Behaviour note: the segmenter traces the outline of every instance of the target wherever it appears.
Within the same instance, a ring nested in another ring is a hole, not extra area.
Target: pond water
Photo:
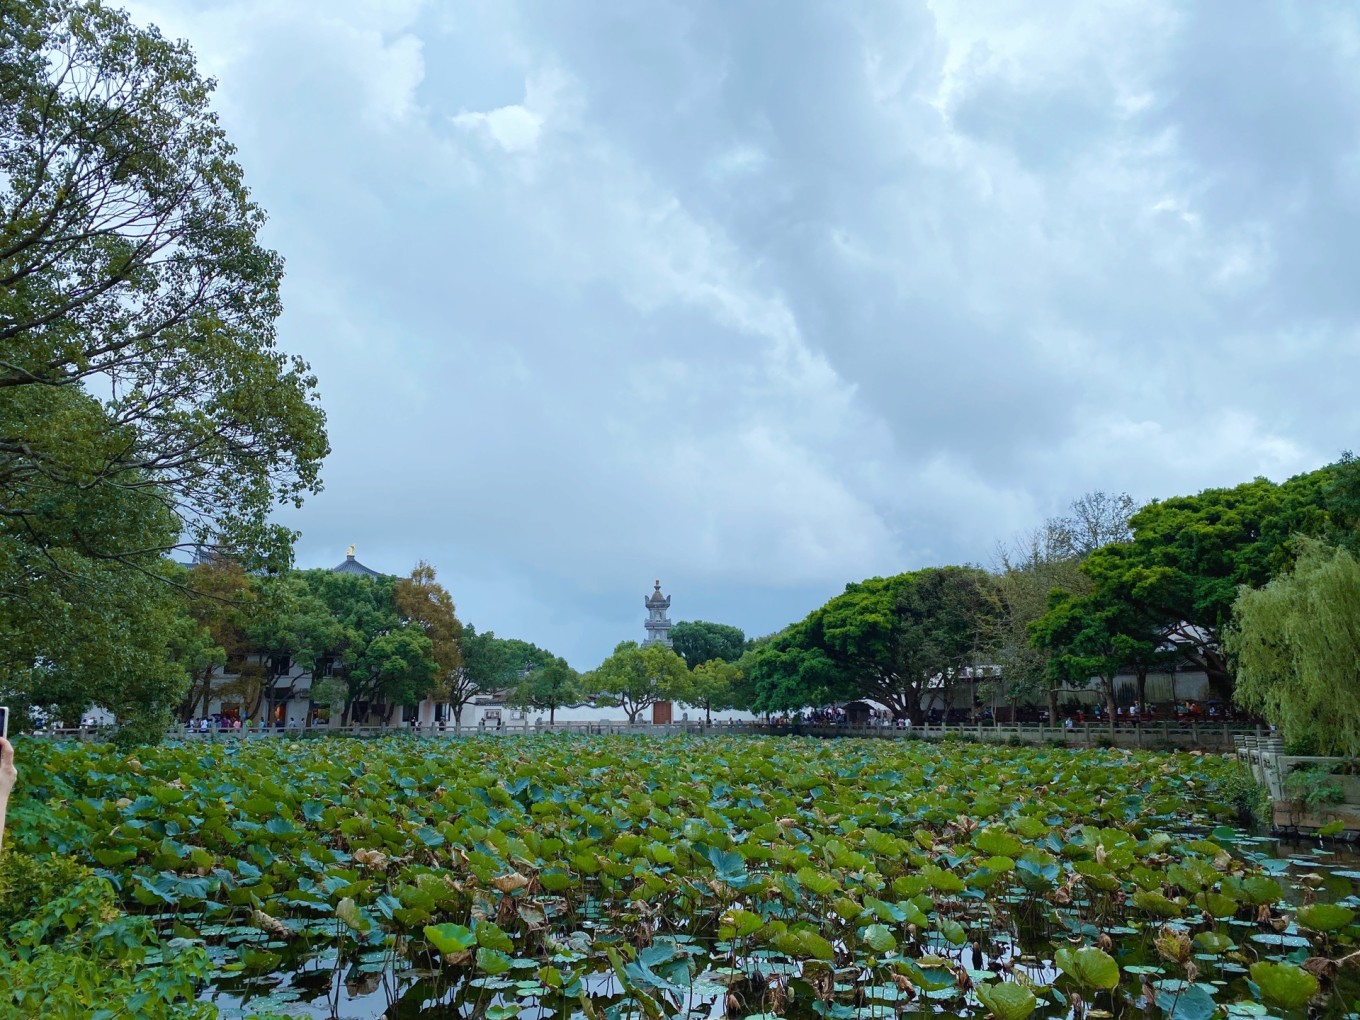
[[[541,985],[534,974],[547,959],[517,960],[510,971],[496,978],[458,977],[458,969],[422,967],[385,948],[342,960],[328,944],[335,921],[316,922],[309,941],[283,943],[254,928],[225,928],[209,950],[220,961],[238,960],[243,944],[278,956],[273,970],[223,974],[203,991],[202,999],[213,1003],[225,1018],[241,1018],[265,1011],[324,1020],[440,1020],[469,1017],[536,1019],[582,1012],[577,997],[566,999]],[[689,958],[689,983],[665,1003],[668,1014],[695,1017],[751,1016],[775,1006],[781,1015],[796,1018],[893,1016],[921,1011],[940,1017],[980,1018],[987,1013],[974,998],[929,998],[916,989],[911,1000],[884,967],[877,975],[853,968],[836,971],[834,1002],[817,1008],[809,997],[787,996],[789,985],[803,967],[768,949],[743,954],[741,967],[732,968],[731,945],[709,934],[654,932],[649,953],[655,967]],[[1051,961],[1056,945],[1100,935],[1101,929],[1084,916],[1083,903],[1075,900],[1070,911],[1057,911],[1047,918],[1016,913],[1010,930],[959,948],[939,938],[913,946],[905,955],[937,957],[961,972],[1023,972],[1038,985],[1050,985],[1060,974]],[[1234,843],[1237,853],[1278,878],[1290,905],[1314,899],[1360,909],[1360,847],[1333,841],[1289,840],[1243,834]],[[1291,924],[1279,932],[1256,922],[1233,918],[1210,925],[1191,925],[1189,931],[1217,930],[1243,949],[1245,958],[1304,960],[1307,942]],[[1144,968],[1157,993],[1179,985],[1152,945],[1156,926],[1144,928],[1106,927],[1112,951],[1127,974]],[[1227,955],[1195,954],[1195,980],[1223,991],[1221,1002],[1250,999],[1244,962]],[[586,910],[575,935],[563,929],[555,962],[564,964],[585,956],[572,950],[618,937],[640,945],[635,932]],[[1360,1017],[1360,970],[1341,972],[1325,1010],[1309,1015],[1339,1019]],[[607,970],[583,977],[587,997],[601,1015],[627,999],[613,973]],[[1072,1017],[1071,1003],[1041,1001],[1035,1018]],[[1270,1017],[1265,1007],[1237,1001],[1228,1011],[1230,1018]],[[1171,1004],[1166,1000],[1140,1015],[1161,1016]],[[1097,996],[1087,1016],[1100,1016],[1105,996]]]

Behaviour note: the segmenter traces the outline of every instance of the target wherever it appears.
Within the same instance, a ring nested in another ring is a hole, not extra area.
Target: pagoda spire
[[[644,598],[644,605],[650,613],[644,624],[647,636],[642,645],[646,647],[655,644],[661,644],[668,648],[673,647],[669,633],[672,623],[666,613],[671,604],[671,597],[662,594],[660,580],[656,579],[653,594]]]

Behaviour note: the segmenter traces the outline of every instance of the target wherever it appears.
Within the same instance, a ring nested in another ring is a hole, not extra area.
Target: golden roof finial
[[[355,556],[355,545],[353,544],[348,545],[347,558],[353,559]]]

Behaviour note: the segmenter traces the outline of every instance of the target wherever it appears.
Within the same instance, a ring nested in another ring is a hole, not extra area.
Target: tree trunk
[[[202,699],[202,713],[205,717],[208,713],[208,707],[211,699],[212,687],[212,666],[206,670],[203,680]]]
[[[555,704],[549,706],[550,716],[550,726],[555,725]]]
[[[711,727],[711,704],[705,704],[706,714],[706,725]]]
[[[1115,677],[1102,678],[1108,719],[1108,726],[1112,737],[1115,732],[1116,707],[1115,686]]]
[[[904,695],[902,705],[903,713],[915,727],[925,724],[925,714],[920,693],[914,686]]]
[[[1135,697],[1136,701],[1137,717],[1141,718],[1145,711],[1145,702],[1147,671],[1146,667],[1139,667],[1136,671],[1136,692]]]
[[[457,729],[461,729],[461,717],[464,705],[461,702],[456,704],[450,704],[454,714],[455,728]]]
[[[1058,688],[1050,686],[1046,693],[1049,716],[1049,725],[1058,725],[1059,704],[1058,706]]]

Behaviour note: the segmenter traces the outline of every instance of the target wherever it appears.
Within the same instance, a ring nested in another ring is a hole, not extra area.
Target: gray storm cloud
[[[681,618],[721,619],[760,634],[801,616],[848,581],[936,562],[986,561],[993,544],[1098,486],[1154,497],[1313,468],[1354,443],[1360,416],[1348,394],[1360,367],[1354,266],[1360,209],[1360,23],[1347,5],[1132,3],[948,3],[404,4],[135,2],[133,15],[189,41],[219,85],[218,106],[288,267],[281,341],[314,364],[333,431],[325,493],[285,520],[302,531],[299,563],[328,566],[354,541],[366,563],[396,573],[429,558],[474,624],[550,646],[584,669],[640,629],[639,595],[660,575]]]

